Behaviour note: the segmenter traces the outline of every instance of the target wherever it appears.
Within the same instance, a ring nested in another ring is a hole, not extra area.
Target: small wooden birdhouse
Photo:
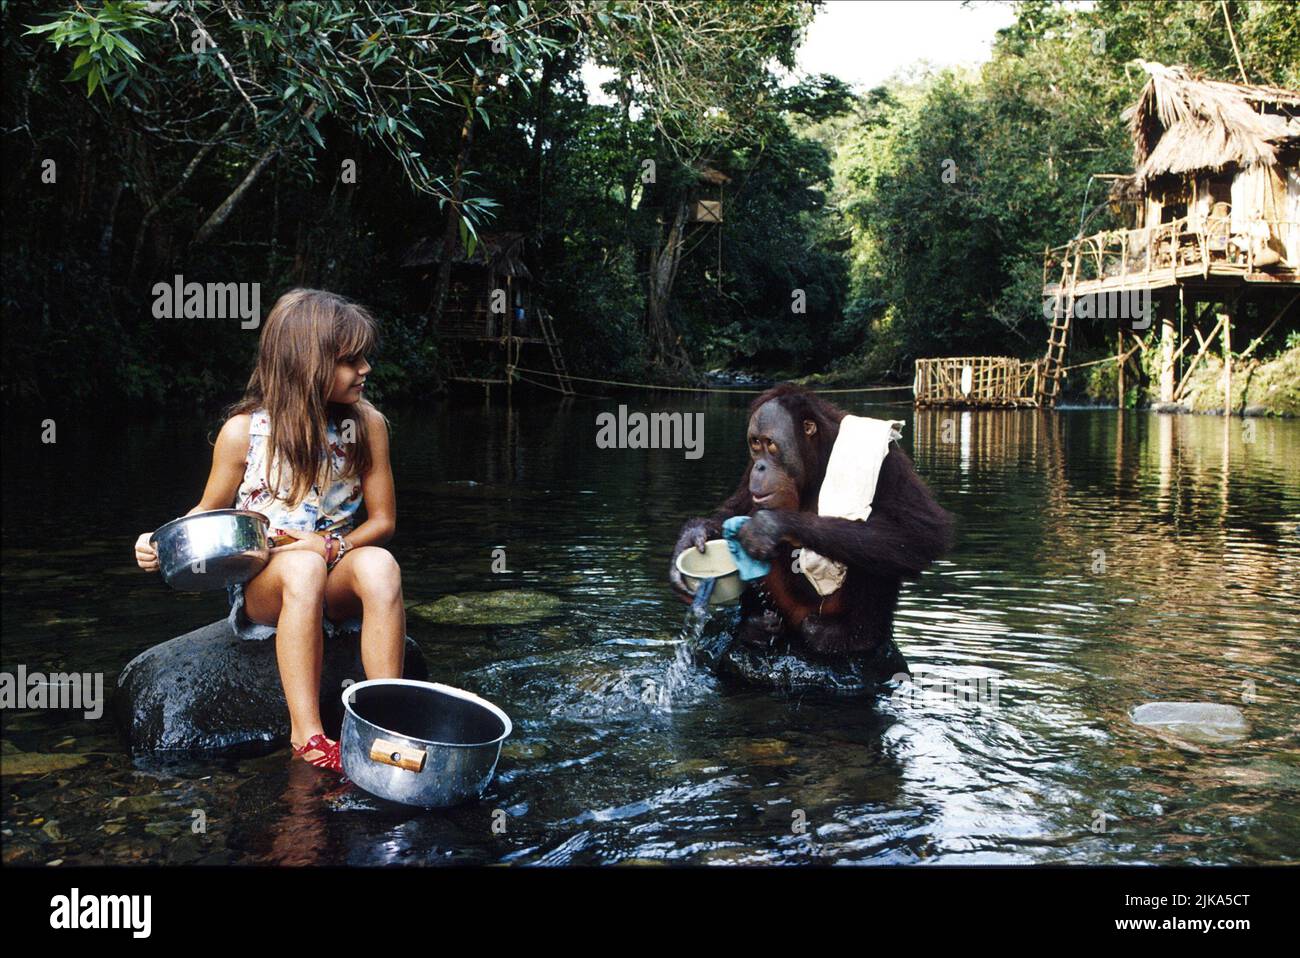
[[[724,185],[732,179],[724,173],[706,165],[697,168],[698,181],[700,185],[699,193],[691,205],[691,221],[706,224],[721,224],[723,220],[723,205],[722,200]]]
[[[721,200],[715,200],[699,199],[692,204],[691,221],[705,223],[723,223],[723,217]]]

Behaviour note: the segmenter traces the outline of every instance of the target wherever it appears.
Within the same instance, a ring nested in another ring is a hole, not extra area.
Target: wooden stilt
[[[1176,395],[1181,385],[1182,371],[1185,364],[1180,357],[1188,342],[1184,337],[1185,333],[1184,329],[1187,313],[1187,305],[1184,294],[1186,288],[1180,285],[1178,289],[1178,339],[1179,347],[1174,359],[1174,395]],[[1195,300],[1193,296],[1191,307],[1195,311]]]
[[[1176,382],[1174,356],[1176,335],[1174,323],[1175,301],[1173,295],[1166,294],[1159,297],[1160,331],[1160,382],[1159,391],[1160,401],[1164,403],[1172,403]]]
[[[1124,373],[1127,356],[1124,349],[1123,331],[1121,327],[1117,332],[1117,407],[1122,410],[1125,406],[1125,378]]]
[[[1231,415],[1232,407],[1232,367],[1231,338],[1230,334],[1232,317],[1235,304],[1234,300],[1230,298],[1225,302],[1224,307],[1225,312],[1222,316],[1223,330],[1222,344],[1224,369],[1223,374],[1224,404],[1224,412],[1225,416]]]

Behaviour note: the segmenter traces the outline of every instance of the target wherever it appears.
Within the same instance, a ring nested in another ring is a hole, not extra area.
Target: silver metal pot
[[[246,582],[258,574],[269,560],[268,518],[260,513],[233,509],[220,509],[190,515],[172,520],[156,530],[149,541],[157,550],[161,573],[169,586],[184,591],[201,591],[221,589],[232,584]]]
[[[378,679],[352,684],[341,694],[345,713],[340,742],[342,764],[347,777],[365,790],[383,799],[428,808],[441,808],[480,798],[493,778],[503,742],[512,731],[512,721],[501,709],[474,694],[442,684],[406,679]]]

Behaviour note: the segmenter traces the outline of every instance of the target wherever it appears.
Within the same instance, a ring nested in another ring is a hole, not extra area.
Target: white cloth
[[[881,466],[891,441],[900,439],[904,422],[846,415],[841,421],[819,494],[818,515],[865,521],[870,514]],[[840,588],[848,571],[843,564],[803,548],[800,555],[800,568],[819,594],[824,597]]]

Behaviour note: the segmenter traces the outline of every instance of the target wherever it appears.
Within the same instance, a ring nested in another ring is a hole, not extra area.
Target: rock
[[[5,778],[12,777],[44,774],[76,767],[85,764],[87,760],[86,756],[73,753],[25,753],[8,751],[0,755],[0,776]]]
[[[548,748],[544,743],[536,742],[532,743],[522,742],[508,742],[503,745],[500,753],[502,757],[508,758],[514,761],[528,761],[535,760],[545,757],[548,753]]]
[[[1172,414],[1185,413],[1189,411],[1186,407],[1178,403],[1168,402],[1155,402],[1150,405],[1150,410],[1154,412]]]
[[[2,854],[0,858],[6,866],[35,860],[37,856],[37,847],[27,842],[17,843],[11,841],[5,843]]]
[[[444,596],[434,602],[414,605],[407,612],[437,624],[473,625],[520,625],[555,615],[560,612],[562,603],[558,598],[541,592],[522,590],[499,590],[491,592]]]
[[[127,664],[120,675],[112,705],[117,726],[133,753],[263,754],[287,743],[290,726],[288,710],[280,682],[274,639],[255,641],[238,639],[225,618],[148,649]],[[360,659],[360,632],[349,632],[326,641],[321,686],[322,717],[327,736],[338,738],[342,721],[341,694],[345,680],[361,681],[365,676]],[[404,676],[416,679],[427,679],[427,669],[420,648],[407,636]]]
[[[797,756],[788,754],[788,744],[782,739],[760,739],[756,740],[743,740],[723,749],[720,756],[734,764],[749,766],[782,766],[796,764],[798,760]]]
[[[142,814],[151,814],[156,813],[168,803],[167,797],[158,792],[150,792],[142,794],[123,796],[116,796],[110,799],[106,807],[108,811]]]
[[[1240,414],[1244,417],[1266,417],[1270,415],[1270,411],[1267,407],[1260,405],[1249,405],[1244,408]]]
[[[1241,711],[1234,706],[1210,703],[1163,702],[1145,704],[1135,707],[1130,714],[1131,720],[1136,724],[1186,740],[1208,744],[1219,744],[1238,741],[1249,733],[1249,725]]]

